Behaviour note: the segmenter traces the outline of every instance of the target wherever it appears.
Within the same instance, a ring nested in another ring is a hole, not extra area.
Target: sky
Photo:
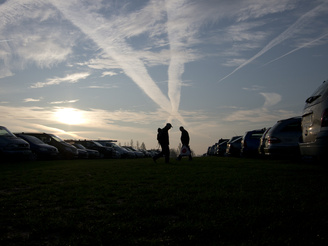
[[[169,122],[174,126],[170,131],[170,149],[178,148],[181,133],[178,128],[183,125],[190,135],[190,146],[196,155],[201,155],[221,138],[230,138],[236,135],[242,135],[247,131],[273,126],[278,120],[301,115],[306,100],[319,85],[328,78],[328,0],[201,0],[0,0],[0,124],[13,132],[45,132],[54,134],[63,139],[112,139],[121,144],[144,143],[147,149],[158,148],[156,137],[157,129]]]

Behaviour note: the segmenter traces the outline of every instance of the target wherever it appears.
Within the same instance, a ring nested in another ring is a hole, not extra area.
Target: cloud
[[[38,102],[42,100],[42,98],[35,99],[33,98],[27,98],[22,101],[27,102]]]
[[[109,76],[113,76],[117,75],[117,73],[112,71],[105,71],[107,72],[103,72],[101,77]]]
[[[52,24],[50,23],[57,23],[61,18],[56,11],[43,1],[7,1],[0,6],[0,40],[3,35],[10,42],[0,42],[0,50],[1,78],[14,75],[13,71],[23,69],[30,64],[34,64],[41,68],[48,68],[65,61],[72,52],[75,42],[79,37],[72,27],[62,22],[62,25]]]
[[[271,107],[277,104],[281,101],[281,95],[280,95],[276,93],[259,93],[264,97],[265,101],[262,107],[257,108],[249,110],[238,110],[234,112],[228,116],[224,118],[224,121],[233,122],[248,122],[252,123],[265,122],[269,122],[276,121],[280,119],[287,118],[295,116],[295,113],[290,111],[282,110],[275,110]]]
[[[79,99],[76,99],[72,100],[58,101],[51,102],[48,104],[64,104],[71,103],[75,103],[79,101]]]
[[[224,80],[242,68],[250,63],[270,50],[281,43],[297,34],[302,31],[307,24],[310,23],[313,18],[320,14],[321,14],[327,10],[327,2],[323,2],[323,3],[317,6],[311,10],[307,12],[300,17],[290,26],[283,32],[271,41],[255,55],[240,65],[230,73],[219,80],[219,82],[223,81]]]
[[[97,44],[98,47],[102,49],[104,53],[113,59],[118,65],[143,91],[147,95],[158,105],[169,112],[171,111],[171,106],[168,99],[164,95],[149,75],[145,66],[139,57],[136,57],[135,54],[126,39],[131,37],[134,35],[138,35],[148,30],[149,25],[156,24],[157,19],[150,10],[155,10],[153,9],[145,8],[143,13],[143,11],[126,15],[124,17],[114,16],[109,20],[104,20],[106,18],[94,11],[89,11],[85,6],[81,6],[80,1],[74,1],[64,2],[54,1],[53,4],[60,12],[86,35]],[[129,26],[124,26],[124,24],[129,23]],[[149,14],[153,17],[149,20]],[[134,26],[139,28],[130,28]],[[155,2],[150,3],[155,4]]]
[[[41,88],[47,86],[53,85],[57,85],[63,83],[76,83],[80,80],[82,79],[86,79],[90,74],[85,72],[83,73],[78,73],[70,74],[65,77],[62,78],[56,77],[52,79],[48,79],[47,82],[38,82],[33,84],[30,88]]]

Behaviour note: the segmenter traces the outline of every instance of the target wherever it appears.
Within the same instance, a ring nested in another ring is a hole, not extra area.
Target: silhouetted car
[[[99,152],[96,150],[88,149],[81,144],[75,143],[71,144],[73,145],[79,150],[77,151],[83,151],[87,153],[87,157],[83,157],[86,158],[92,159],[95,158],[99,158],[100,156]]]
[[[9,131],[6,127],[2,126],[0,126],[0,162],[3,160],[25,159],[29,159],[31,156],[31,152],[29,143],[24,140],[20,138],[19,138]]]
[[[257,156],[258,154],[258,149],[260,144],[260,140],[262,136],[266,129],[262,129],[249,131],[245,133],[242,139],[241,145],[242,145],[241,151],[241,155],[247,157],[253,156]]]
[[[262,135],[260,139],[260,142],[258,150],[259,155],[264,156],[265,156],[264,149],[265,143],[265,139],[266,135],[271,128],[272,127],[268,127]]]
[[[226,154],[227,144],[229,140],[230,139],[223,139],[221,138],[218,142],[218,144],[216,148],[217,148],[217,155],[220,156],[224,156]]]
[[[229,156],[239,157],[240,155],[241,150],[241,146],[242,136],[234,136],[228,141],[227,145],[226,154]]]
[[[52,134],[44,133],[24,133],[24,132],[21,134],[35,136],[43,142],[47,144],[51,145],[57,148],[59,152],[59,158],[70,159],[74,159],[78,158],[78,152],[77,148],[72,145],[67,143],[58,137]]]
[[[113,154],[113,150],[111,148],[107,147],[106,147],[95,141],[91,140],[78,140],[73,142],[83,145],[85,148],[89,149],[96,150],[99,152],[100,156],[100,158],[112,158]]]
[[[322,85],[318,87],[310,97],[306,99],[306,103],[304,107],[302,118],[302,138],[299,145],[300,147],[300,151],[302,156],[309,156],[314,157],[320,161],[324,161],[328,159],[328,98],[328,81],[324,81]]]
[[[141,158],[145,156],[144,155],[141,151],[139,151],[130,146],[123,146],[123,148],[124,148],[129,151],[130,151],[135,154],[136,159],[137,158]]]
[[[41,159],[54,159],[58,158],[59,152],[57,148],[51,145],[46,144],[36,137],[19,133],[14,133],[16,136],[23,139],[30,144],[30,148],[32,152],[33,158],[34,159],[40,160]]]
[[[101,141],[96,141],[98,142],[104,146],[109,147],[110,147],[117,152],[120,156],[120,158],[134,158],[135,156],[135,154],[130,151],[129,151],[124,148],[120,146],[119,146],[112,141],[99,140]]]
[[[301,117],[295,117],[287,119],[280,120],[269,130],[265,137],[264,142],[265,142],[264,149],[264,153],[269,156],[276,157],[299,157],[300,155],[299,142],[302,134],[301,123]]]

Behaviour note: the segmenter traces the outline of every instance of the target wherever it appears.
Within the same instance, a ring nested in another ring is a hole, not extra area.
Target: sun
[[[84,117],[83,112],[73,108],[60,108],[56,110],[55,115],[55,119],[60,122],[65,124],[72,125],[78,125],[82,124],[86,121]]]

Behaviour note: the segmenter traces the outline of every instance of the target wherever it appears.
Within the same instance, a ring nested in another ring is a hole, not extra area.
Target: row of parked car
[[[23,160],[54,159],[66,159],[89,158],[136,158],[151,157],[158,153],[155,151],[137,150],[129,146],[118,146],[114,140],[63,140],[53,134],[45,133],[13,133],[3,126],[0,126],[0,161],[14,160],[18,159]]]
[[[270,156],[275,157],[310,158],[315,160],[324,161],[328,160],[328,81],[324,81],[305,102],[302,116],[294,117],[277,121],[277,123],[271,127],[256,130],[248,131],[242,136],[234,136],[230,139],[221,139],[216,143],[208,148],[207,155],[224,156]]]

